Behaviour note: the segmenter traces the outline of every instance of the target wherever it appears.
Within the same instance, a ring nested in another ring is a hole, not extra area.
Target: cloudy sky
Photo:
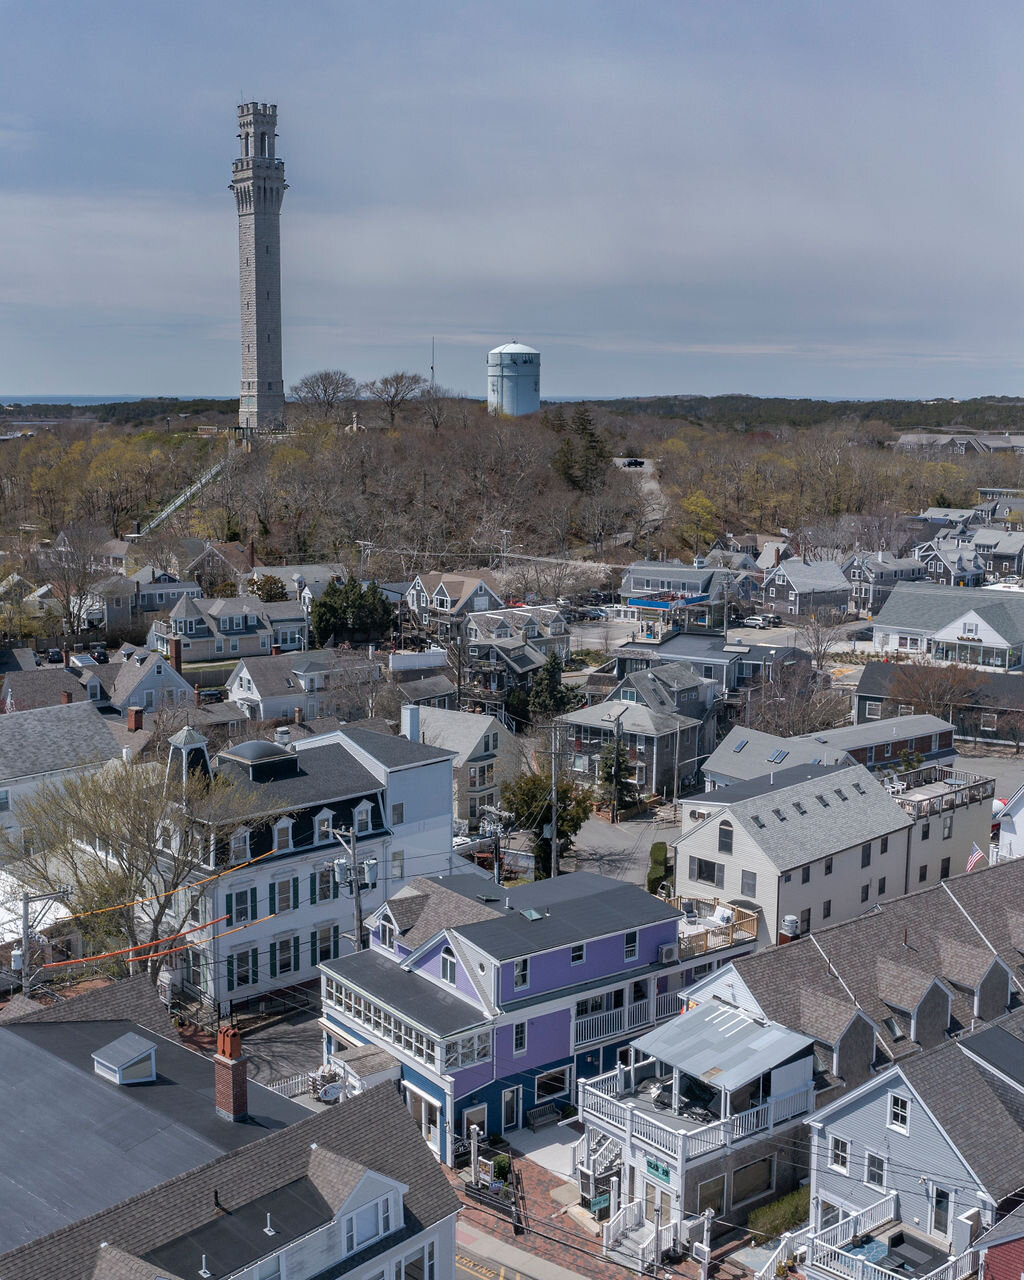
[[[0,0],[5,65],[0,83],[0,394],[235,394],[238,381],[236,218],[228,186],[240,99],[275,101],[289,186],[282,221],[286,382],[328,365],[367,378],[399,367],[427,371],[433,334],[440,382],[483,397],[485,351],[514,336],[542,350],[542,393],[566,397],[688,392],[877,397],[1024,393],[1024,91],[1024,6],[937,0],[805,0],[520,0],[516,3],[403,0],[180,0],[162,5],[114,0]]]

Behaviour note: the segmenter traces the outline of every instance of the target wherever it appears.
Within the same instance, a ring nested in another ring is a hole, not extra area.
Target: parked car
[[[637,468],[645,466],[645,460],[633,457],[626,460],[623,465],[627,468]]]
[[[744,619],[743,626],[760,629],[768,629],[771,624],[766,618],[760,615],[751,615]]]
[[[200,701],[204,703],[215,702],[219,702],[225,700],[225,689],[220,686],[215,688],[204,688],[199,690]]]
[[[91,646],[89,652],[90,657],[98,664],[107,664],[109,661],[108,653],[105,644],[99,643]]]
[[[51,664],[58,664],[63,662],[63,652],[58,648],[50,648],[47,652],[47,662]]]

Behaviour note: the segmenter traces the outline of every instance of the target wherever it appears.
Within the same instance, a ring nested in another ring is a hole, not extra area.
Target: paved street
[[[671,841],[679,830],[669,822],[657,822],[634,819],[624,821],[614,826],[600,818],[592,817],[586,821],[575,839],[573,853],[562,859],[561,865],[564,871],[587,870],[637,884],[645,884],[651,844],[658,840]]]

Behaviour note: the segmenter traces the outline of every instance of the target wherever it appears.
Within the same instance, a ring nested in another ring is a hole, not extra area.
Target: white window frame
[[[639,931],[635,929],[626,931],[624,935],[624,961],[627,962],[635,961],[638,957],[639,951]]]
[[[245,827],[232,833],[229,846],[229,859],[232,863],[246,861],[250,858],[250,833]]]
[[[909,1121],[910,1099],[900,1094],[891,1092],[888,1096],[887,1105],[887,1116],[886,1127],[896,1132],[903,1134],[909,1134]],[[897,1110],[897,1104],[902,1104],[904,1115],[904,1119],[902,1123],[895,1118]]]
[[[523,957],[513,960],[513,990],[523,990],[529,986],[530,978],[530,964],[529,957]]]
[[[353,815],[353,822],[356,834],[367,834],[371,829],[371,807],[368,802],[362,801],[356,808]]]
[[[570,952],[570,962],[571,966],[577,966],[585,963],[586,955],[586,943],[581,943],[572,945]]]
[[[850,1154],[850,1143],[848,1139],[835,1135],[829,1136],[828,1166],[830,1170],[841,1173],[845,1176],[849,1176]],[[838,1150],[841,1143],[842,1151]]]
[[[281,852],[293,850],[292,833],[294,820],[289,818],[284,818],[276,821],[273,827],[273,832],[274,848]],[[281,831],[287,827],[286,843],[282,843]]]
[[[275,881],[275,914],[281,914],[293,910],[293,880],[292,875]],[[287,905],[282,905],[283,901]]]
[[[570,1063],[561,1067],[539,1073],[534,1082],[535,1099],[538,1105],[542,1105],[553,1098],[567,1096],[571,1097],[573,1092],[573,1068]],[[561,1088],[541,1093],[541,1082],[557,1076],[562,1076],[563,1084]]]
[[[887,1185],[888,1162],[884,1154],[867,1149],[865,1155],[864,1185],[885,1191]],[[881,1167],[881,1181],[875,1182],[868,1177],[870,1160],[875,1160],[879,1162]]]
[[[454,951],[450,946],[446,945],[440,953],[440,972],[441,980],[449,985],[455,986],[457,978],[457,963]]]

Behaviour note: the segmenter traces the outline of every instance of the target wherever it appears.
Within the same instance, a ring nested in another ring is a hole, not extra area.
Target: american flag
[[[966,869],[969,873],[986,854],[980,849],[976,843],[972,843],[972,847],[971,854],[966,865]]]

